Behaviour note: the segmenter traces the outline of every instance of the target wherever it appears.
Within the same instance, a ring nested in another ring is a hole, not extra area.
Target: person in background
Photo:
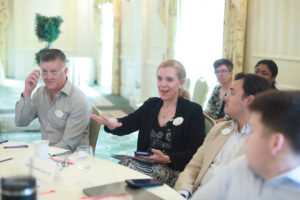
[[[234,161],[221,171],[206,185],[198,189],[192,197],[193,200],[241,200],[265,199],[280,200],[285,199],[294,200],[298,200],[300,196],[300,128],[299,124],[300,120],[300,91],[277,91],[271,90],[256,97],[249,107],[250,111],[250,119],[249,124],[251,127],[251,132],[246,140],[246,152],[244,156]]]
[[[160,98],[155,97],[149,99],[138,109],[134,112],[123,118],[116,119],[108,118],[103,115],[99,117],[91,114],[91,118],[105,125],[105,131],[116,135],[125,135],[139,130],[138,138],[137,151],[148,152],[153,154],[149,156],[138,156],[143,159],[147,162],[142,162],[135,159],[128,158],[120,161],[119,163],[141,172],[166,183],[173,187],[179,173],[190,160],[197,149],[204,141],[205,133],[204,118],[201,106],[181,97],[182,90],[182,86],[185,80],[186,74],[185,70],[182,64],[178,61],[169,59],[160,64],[157,70],[157,86]]]
[[[209,182],[216,173],[234,159],[244,153],[244,143],[246,136],[250,133],[250,128],[248,124],[249,116],[248,106],[255,98],[256,94],[270,89],[269,83],[263,78],[253,74],[246,74],[240,73],[235,76],[235,81],[231,84],[230,93],[225,99],[226,102],[225,107],[225,113],[233,119],[233,120],[218,123],[209,132],[202,146],[198,148],[198,149],[191,160],[180,174],[176,183],[174,189],[187,198],[189,198],[196,190]]]
[[[214,89],[212,94],[208,102],[208,104],[204,112],[206,112],[211,118],[215,119],[217,123],[225,120],[224,105],[225,107],[225,97],[229,94],[229,90],[232,82],[232,76],[233,64],[230,60],[226,59],[220,59],[215,61],[213,65],[214,67],[216,76],[219,83]]]
[[[45,140],[49,140],[49,145],[70,150],[75,151],[78,145],[84,144],[88,144],[88,130],[91,111],[91,108],[85,95],[81,91],[71,84],[67,77],[68,68],[66,66],[66,56],[60,49],[49,49],[44,51],[40,55],[40,62],[41,70],[35,70],[25,79],[25,88],[20,99],[16,104],[15,111],[15,124],[18,126],[27,126],[37,117],[41,125],[42,139]],[[36,87],[40,76],[44,79],[45,86],[39,87],[32,96],[33,91]]]
[[[277,89],[275,85],[276,84],[275,80],[278,73],[278,68],[276,64],[273,60],[260,60],[255,66],[255,74],[264,78],[270,83],[273,89]]]

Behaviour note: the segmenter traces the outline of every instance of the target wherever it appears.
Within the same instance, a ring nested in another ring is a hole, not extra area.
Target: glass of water
[[[81,179],[79,182],[79,186],[84,187],[88,186],[90,184],[88,180],[87,179],[87,173],[88,171],[92,166],[94,162],[94,156],[92,146],[88,145],[82,145],[78,146],[76,151],[77,153],[78,158],[76,162],[76,165],[78,169],[82,171],[81,175],[82,175]]]

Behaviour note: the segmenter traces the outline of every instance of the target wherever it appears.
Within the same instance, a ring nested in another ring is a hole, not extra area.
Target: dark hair
[[[299,124],[300,120],[300,91],[280,91],[272,90],[267,92],[260,94],[249,104],[250,111],[258,112],[261,113],[261,120],[262,124],[266,126],[271,132],[279,132],[283,134],[287,139],[293,150],[298,154],[300,153],[300,128]]]
[[[271,88],[269,82],[265,79],[254,74],[249,74],[239,73],[235,75],[235,80],[244,80],[243,87],[244,92],[244,96],[255,95],[258,93],[265,91]]]
[[[57,49],[47,49],[43,51],[40,55],[40,63],[45,62],[53,61],[57,59],[60,59],[64,64],[66,61],[66,57],[64,53],[61,50]]]
[[[215,70],[222,65],[226,65],[229,71],[232,71],[233,69],[233,64],[230,60],[222,58],[223,59],[219,59],[215,61],[213,65]]]
[[[255,66],[255,68],[259,66],[257,65],[263,64],[267,65],[267,66],[269,69],[272,75],[270,75],[274,78],[276,78],[276,77],[278,73],[278,68],[276,63],[272,60],[260,60]],[[272,87],[275,88],[276,88],[275,85],[275,80],[272,84]]]

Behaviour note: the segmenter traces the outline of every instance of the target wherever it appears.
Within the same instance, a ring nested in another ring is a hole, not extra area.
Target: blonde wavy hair
[[[184,84],[186,77],[186,72],[184,67],[182,63],[176,60],[172,59],[169,59],[164,61],[158,66],[157,73],[160,68],[172,67],[171,68],[175,69],[177,76],[179,80],[183,81]],[[190,96],[188,91],[187,91],[182,88],[180,88],[179,91],[179,96],[181,96],[186,99],[190,99]]]

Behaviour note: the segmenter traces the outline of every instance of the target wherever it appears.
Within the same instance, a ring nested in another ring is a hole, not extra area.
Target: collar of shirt
[[[278,176],[271,179],[266,182],[272,183],[281,182],[287,180],[291,180],[295,182],[300,185],[300,165],[295,168]]]
[[[248,135],[246,134],[250,133],[251,129],[249,125],[247,124],[245,124],[241,130],[240,134],[238,131],[238,122],[236,120],[232,120],[231,125],[234,131],[233,130],[233,134]]]
[[[66,94],[67,96],[71,96],[70,95],[72,89],[72,85],[70,81],[68,79],[68,77],[64,86],[61,90],[60,92],[62,92]]]
[[[72,85],[70,81],[69,82],[68,77],[64,86],[64,87],[55,95],[60,96],[60,93],[63,93],[67,95],[68,96],[70,96],[72,89]],[[46,90],[50,97],[50,92],[48,88],[46,86],[45,88]]]

